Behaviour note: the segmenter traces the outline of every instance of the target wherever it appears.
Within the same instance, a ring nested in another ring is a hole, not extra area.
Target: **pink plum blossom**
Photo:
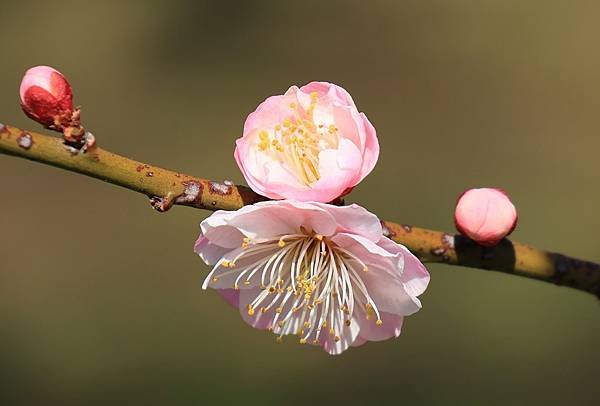
[[[22,109],[30,118],[45,126],[50,126],[56,124],[61,124],[70,120],[73,113],[72,92],[71,87],[63,75],[55,69],[47,66],[36,66],[26,71],[20,86],[20,96]]]
[[[217,211],[201,223],[201,234],[195,245],[195,251],[212,269],[204,281],[203,288],[211,287],[217,290],[227,302],[238,308],[243,319],[254,328],[272,331],[280,342],[285,335],[297,335],[301,344],[307,343],[322,346],[329,354],[340,354],[351,346],[357,346],[367,341],[379,341],[399,336],[404,318],[418,311],[422,307],[418,298],[425,290],[429,282],[429,275],[425,267],[408,249],[383,236],[381,224],[377,217],[358,205],[336,206],[320,203],[283,200],[262,202],[233,211]]]
[[[284,95],[270,96],[245,120],[243,136],[236,141],[235,158],[248,184],[255,192],[273,199],[293,199],[301,201],[329,202],[347,193],[371,172],[378,160],[379,146],[375,129],[364,114],[358,111],[349,93],[337,85],[325,82],[312,82],[300,88],[292,85]]]
[[[517,223],[517,210],[506,193],[502,190],[491,188],[469,189],[461,195],[458,200],[455,211],[455,223],[458,231],[484,246],[493,246],[513,231]]]

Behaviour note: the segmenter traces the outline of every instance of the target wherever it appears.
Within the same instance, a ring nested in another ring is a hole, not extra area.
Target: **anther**
[[[383,323],[384,322],[380,319],[378,319],[375,324],[378,326],[381,326]]]
[[[246,237],[247,238],[244,238],[241,246],[245,249],[246,247],[247,249],[250,244],[250,239]]]

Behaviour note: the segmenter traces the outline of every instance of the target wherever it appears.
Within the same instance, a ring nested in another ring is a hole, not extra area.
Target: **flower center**
[[[271,129],[263,129],[258,134],[257,149],[271,158],[279,162],[301,182],[309,187],[320,179],[319,166],[319,152],[325,149],[334,149],[338,148],[339,138],[338,129],[332,124],[316,123],[314,119],[314,111],[318,98],[317,92],[311,92],[310,97],[310,105],[306,111],[293,102],[289,106],[291,115]]]
[[[248,315],[253,316],[258,312],[270,319],[270,329],[278,335],[279,342],[284,334],[297,334],[302,344],[310,341],[315,344],[319,343],[325,334],[330,334],[335,341],[339,341],[344,329],[349,327],[356,307],[360,307],[368,319],[376,315],[376,325],[382,325],[380,314],[359,273],[368,271],[367,266],[353,254],[318,234],[291,234],[269,241],[254,243],[246,238],[240,248],[233,251],[217,263],[204,282],[203,288],[226,278],[234,289],[240,289],[240,284],[259,286],[261,290],[247,306]]]

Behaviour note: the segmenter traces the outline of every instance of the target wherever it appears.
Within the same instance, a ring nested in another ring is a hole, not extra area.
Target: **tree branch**
[[[233,210],[266,199],[244,186],[238,186],[225,182],[215,182],[172,171],[129,159],[102,149],[96,146],[84,153],[78,153],[64,144],[61,138],[36,133],[0,124],[0,152],[62,168],[96,178],[147,195],[153,207],[158,211],[165,212],[175,204],[210,210]],[[600,296],[600,264],[576,259],[560,254],[547,252],[516,242],[505,239],[497,246],[490,248],[482,247],[466,237],[383,221],[384,233],[395,241],[404,245],[425,262],[440,262],[449,264],[513,274],[570,287]]]

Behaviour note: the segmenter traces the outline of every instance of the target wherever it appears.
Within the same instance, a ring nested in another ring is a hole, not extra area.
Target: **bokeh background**
[[[600,3],[596,1],[380,1],[126,1],[83,2],[22,0],[1,2],[0,122],[40,131],[19,111],[18,87],[22,73],[30,66],[47,63],[65,72],[74,87],[76,102],[84,106],[84,122],[104,147],[135,158],[212,179],[243,181],[231,155],[245,118],[265,97],[313,80],[330,80],[347,88],[377,128],[382,149],[378,167],[349,197],[386,219],[450,231],[455,197],[467,187],[498,186],[508,190],[518,207],[521,220],[514,239],[600,262],[600,203],[598,154],[600,147]],[[401,339],[365,345],[336,358],[291,339],[278,346],[271,334],[251,329],[213,292],[199,289],[207,269],[191,250],[200,222],[209,213],[181,207],[162,215],[152,211],[144,197],[92,179],[7,156],[0,157],[0,405],[100,404],[105,405],[277,404],[596,404],[600,396],[599,371],[600,305],[591,295],[513,276],[431,264],[432,281],[422,311],[407,320]]]

